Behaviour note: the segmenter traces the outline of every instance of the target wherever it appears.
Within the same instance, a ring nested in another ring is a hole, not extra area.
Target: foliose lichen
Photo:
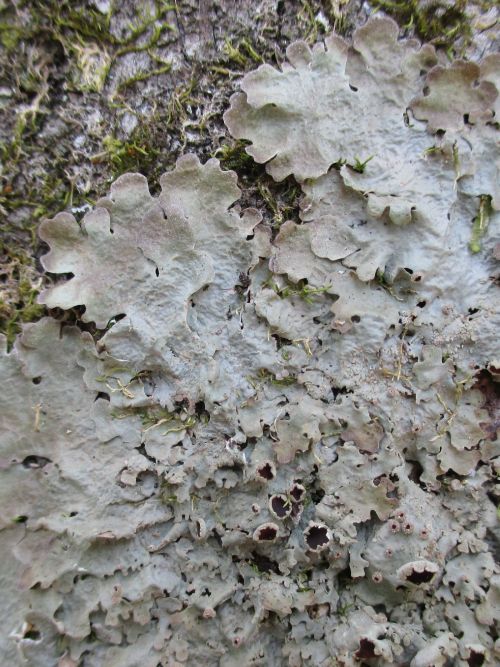
[[[12,350],[2,349],[0,533],[3,594],[1,650],[5,664],[68,667],[148,667],[189,665],[354,666],[494,665],[498,658],[499,572],[492,553],[498,534],[498,329],[499,325],[498,56],[490,55],[481,62],[446,63],[434,47],[400,39],[391,19],[375,17],[355,31],[351,44],[333,34],[311,49],[303,41],[291,45],[280,69],[264,65],[246,75],[224,118],[234,137],[250,142],[245,150],[277,180],[293,174],[303,193],[299,216],[276,227],[254,210],[240,211],[236,174],[187,154],[160,180],[161,194],[152,196],[144,176],[126,173],[80,222],[66,213],[44,222],[39,233],[50,249],[41,261],[53,282],[39,297],[53,314],[24,328]],[[93,334],[57,320],[57,311],[76,307]]]

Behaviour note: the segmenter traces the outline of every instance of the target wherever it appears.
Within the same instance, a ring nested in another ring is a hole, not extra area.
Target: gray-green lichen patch
[[[246,77],[225,118],[237,136],[253,141],[248,150],[279,179],[293,172],[304,195],[295,220],[282,221],[277,232],[254,210],[239,210],[236,174],[187,154],[160,180],[161,194],[152,197],[145,177],[126,173],[81,221],[65,213],[43,223],[41,234],[50,251],[41,260],[52,281],[39,299],[50,309],[82,308],[81,323],[96,326],[95,337],[50,317],[24,327],[22,336],[0,358],[4,383],[0,407],[5,432],[1,450],[1,578],[7,601],[2,610],[2,651],[8,664],[68,667],[152,667],[262,665],[297,667],[495,665],[500,656],[496,628],[499,590],[494,551],[498,536],[499,388],[499,224],[495,188],[496,87],[494,62],[443,65],[432,47],[398,39],[394,23],[377,17],[355,32],[352,45],[332,35],[323,46],[292,45],[280,71],[264,65]]]
[[[84,321],[91,321],[104,330],[110,321],[115,323],[100,340],[100,346],[135,374],[147,368],[161,375],[162,401],[174,401],[177,396],[186,397],[194,403],[208,394],[211,402],[233,402],[235,390],[243,396],[250,386],[246,377],[273,363],[274,346],[263,333],[249,337],[245,328],[247,316],[251,327],[253,308],[235,288],[258,259],[254,258],[253,230],[261,216],[253,209],[240,214],[230,207],[240,194],[234,173],[221,171],[215,159],[203,165],[192,155],[179,159],[175,170],[161,178],[162,190],[158,198],[151,197],[145,178],[139,175],[124,175],[114,183],[109,198],[101,200],[95,210],[85,216],[80,226],[72,216],[62,214],[42,225],[41,234],[52,250],[42,260],[46,269],[54,273],[71,273],[73,277],[48,289],[40,299],[50,307],[68,308],[78,305],[85,306]],[[255,322],[254,335],[263,328]]]

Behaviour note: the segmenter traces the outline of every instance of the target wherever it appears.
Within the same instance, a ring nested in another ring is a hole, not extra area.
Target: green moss
[[[357,157],[355,157],[355,164],[350,167],[356,172],[361,174],[365,172],[366,167],[370,161],[375,157],[372,155],[363,161],[361,160]]]
[[[305,280],[301,280],[296,284],[293,283],[287,284],[281,287],[274,282],[271,277],[267,282],[263,283],[263,286],[268,286],[281,298],[287,298],[297,296],[301,298],[308,303],[312,304],[316,295],[325,293],[330,289],[331,285],[327,285],[320,287],[315,287],[309,286]]]
[[[246,147],[251,143],[243,140],[237,140],[225,144],[216,150],[212,155],[219,159],[222,168],[236,171],[239,178],[246,187],[250,186],[254,195],[260,200],[252,204],[261,209],[263,203],[271,217],[273,227],[278,229],[283,222],[297,215],[298,202],[302,195],[300,187],[292,177],[276,183],[267,173],[264,166],[255,162],[247,152]]]
[[[92,157],[92,161],[97,163],[102,162],[107,163],[112,180],[127,171],[143,173],[152,183],[156,183],[160,175],[172,161],[173,157],[168,153],[162,160],[162,150],[168,137],[168,122],[158,114],[152,114],[146,121],[141,120],[127,139],[121,139],[115,135],[108,135],[103,139],[102,150]]]
[[[36,93],[29,106],[17,112],[12,133],[12,137],[11,141],[0,144],[0,158],[3,163],[4,167],[3,171],[6,172],[8,168],[12,170],[16,166],[24,151],[24,143],[27,138],[34,138],[38,130],[38,122],[41,112],[41,106],[48,94],[47,76],[36,76],[31,68],[25,75],[24,80],[26,80],[26,76],[32,76],[31,86],[24,88],[28,93]]]
[[[81,206],[86,203],[93,203],[75,189],[73,180],[69,179],[66,172],[67,164],[65,160],[55,160],[52,164],[51,172],[46,173],[42,181],[28,183],[26,191],[24,188],[26,184],[20,183],[14,177],[12,181],[7,181],[0,191],[0,205],[8,215],[25,208],[24,225],[21,221],[15,225],[11,225],[7,222],[3,230],[6,234],[10,232],[17,234],[21,228],[28,234],[32,250],[37,249],[38,241],[36,230],[40,219],[47,217],[51,217],[59,212],[69,209],[74,206]],[[11,172],[16,173],[12,162],[6,164]],[[29,159],[29,155],[23,156],[23,161]]]
[[[294,376],[286,376],[282,378],[278,378],[272,373],[264,368],[260,368],[256,376],[248,376],[246,379],[257,392],[260,389],[268,383],[278,386],[289,386],[297,382],[297,378]]]
[[[223,168],[230,170],[232,169],[236,170],[243,169],[241,170],[251,169],[255,164],[253,159],[244,149],[251,143],[244,140],[238,140],[222,146],[213,153],[213,156],[218,158]]]
[[[35,302],[41,287],[41,279],[37,277],[33,260],[22,251],[13,249],[2,243],[0,247],[1,266],[0,309],[0,332],[6,335],[8,348],[10,349],[23,323],[34,321],[40,318],[45,312],[45,307]]]
[[[477,216],[474,218],[470,242],[469,243],[469,248],[472,253],[478,253],[481,249],[481,240],[487,229],[492,210],[491,203],[492,199],[490,195],[481,195],[479,199],[479,208]]]
[[[111,416],[115,419],[124,419],[133,416],[138,417],[141,421],[143,433],[153,429],[160,429],[160,435],[166,435],[173,432],[180,432],[194,427],[198,422],[198,416],[193,414],[188,414],[182,406],[177,410],[173,412],[159,406],[154,406],[149,408],[127,408],[123,410],[113,412]],[[120,390],[118,391],[129,390],[132,394],[131,388],[134,382],[141,381],[144,377],[144,373],[133,377],[125,384],[116,381],[117,387],[111,386],[111,380],[118,380],[112,373],[127,370],[122,368],[117,369],[110,369],[107,375],[99,376],[96,380],[104,384],[106,388],[112,391]]]
[[[157,59],[158,61],[163,63],[159,67],[153,68],[147,71],[139,73],[121,82],[117,87],[116,93],[119,93],[124,90],[124,89],[133,85],[136,83],[147,80],[152,77],[161,75],[166,73],[171,70],[171,63],[166,61],[162,61],[161,59]]]
[[[133,141],[124,141],[109,135],[103,139],[104,152],[107,160],[111,165],[113,170],[113,175],[115,176],[128,171],[140,171],[140,169],[135,167],[145,159],[149,157],[148,148],[140,145]]]
[[[233,46],[233,40],[226,39],[224,44],[223,51],[227,61],[234,66],[245,69],[251,66],[262,64],[265,61],[263,57],[256,49],[247,38],[242,38]]]
[[[13,12],[3,11],[0,26],[0,40],[7,50],[14,51],[21,39],[33,43],[42,41],[59,45],[75,66],[71,78],[74,87],[83,92],[101,92],[112,67],[119,57],[132,52],[147,52],[155,63],[159,57],[153,50],[161,45],[161,36],[176,29],[165,20],[166,13],[175,9],[175,5],[156,0],[154,12],[150,13],[141,8],[141,4],[137,4],[137,14],[124,37],[118,37],[111,31],[111,23],[113,15],[113,3],[107,15],[89,7],[76,8],[71,0],[33,0],[29,5],[30,18],[21,25]],[[160,67],[156,66],[136,76],[133,81],[143,80],[169,70],[166,62],[161,62]],[[121,87],[132,84],[132,80],[123,83]],[[141,38],[148,36],[145,41]]]
[[[457,40],[463,39],[466,45],[470,41],[472,34],[469,18],[466,11],[467,5],[466,0],[461,0],[451,3],[441,0],[434,0],[424,3],[419,0],[372,0],[372,4],[375,8],[380,9],[394,18],[404,29],[413,31],[417,36],[423,40],[448,49],[452,48]]]
[[[316,42],[319,36],[324,30],[323,24],[316,19],[316,15],[311,3],[307,0],[301,0],[301,7],[297,17],[301,23],[304,36],[304,40],[312,44]]]
[[[354,160],[354,164],[349,163],[346,158],[342,158],[333,164],[333,167],[339,171],[343,166],[348,166],[354,171],[358,173],[364,173],[368,164],[375,156],[373,154],[363,161],[359,157],[355,156]]]
[[[167,107],[166,121],[168,125],[178,125],[181,123],[186,121],[188,117],[188,105],[197,104],[198,100],[193,95],[193,91],[196,86],[196,79],[192,78],[188,83],[177,86],[171,94]]]
[[[67,29],[76,36],[90,40],[95,40],[112,44],[116,44],[120,42],[110,32],[110,25],[113,12],[112,2],[108,13],[104,14],[95,9],[89,7],[82,11],[71,6],[73,4],[64,0],[53,2],[40,1],[35,0],[34,5],[39,16],[47,19],[51,24],[60,29]]]
[[[173,485],[165,480],[162,480],[160,486],[159,492],[159,496],[160,502],[167,505],[172,504],[178,503],[179,501],[176,494],[177,488]]]
[[[23,31],[21,29],[6,23],[0,23],[0,40],[2,45],[8,52],[12,52],[16,50],[17,46],[23,35]]]
[[[279,183],[276,183],[267,177],[257,181],[257,189],[266,206],[272,215],[273,221],[273,225],[278,228],[286,221],[297,213],[297,208],[302,192],[297,183],[292,179],[288,179]]]
[[[302,571],[297,573],[296,578],[297,592],[307,592],[313,590],[311,586],[309,585],[311,580],[312,574],[311,569],[306,571]]]

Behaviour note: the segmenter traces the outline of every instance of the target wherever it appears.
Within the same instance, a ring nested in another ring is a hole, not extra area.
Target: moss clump
[[[147,158],[148,160],[156,154],[156,150],[147,145],[133,140],[125,141],[117,138],[111,135],[107,135],[103,140],[104,152],[93,159],[96,160],[102,158],[109,163],[112,171],[113,177],[117,176],[128,171],[142,171],[141,166]]]
[[[464,39],[465,45],[470,41],[472,34],[469,17],[466,12],[467,4],[466,0],[461,0],[451,3],[441,0],[432,0],[423,4],[420,0],[397,1],[393,0],[372,0],[372,5],[377,9],[381,9],[396,20],[404,29],[413,31],[420,39],[448,49],[452,48],[457,40]]]
[[[43,280],[37,276],[33,260],[22,251],[9,248],[3,242],[0,246],[0,302],[0,332],[6,335],[9,350],[16,336],[20,332],[22,323],[35,321],[45,313],[45,307],[35,302]]]
[[[270,287],[280,298],[287,298],[297,296],[310,304],[314,303],[313,299],[315,295],[322,294],[326,292],[330,289],[331,285],[325,285],[321,287],[313,287],[308,285],[306,280],[301,280],[296,284],[291,283],[280,286],[277,284],[271,278],[262,285]]]
[[[167,481],[164,478],[161,482],[158,496],[161,503],[167,505],[180,503],[176,493],[179,489],[174,485]]]
[[[225,144],[215,151],[214,157],[218,158],[223,169],[234,170],[239,173],[243,172],[246,174],[258,170],[257,164],[244,148],[251,143],[243,140],[238,140],[230,143]]]
[[[161,37],[175,29],[165,20],[166,16],[176,6],[156,0],[154,12],[138,7],[137,16],[130,23],[125,36],[119,37],[110,29],[114,11],[112,2],[109,11],[105,14],[89,7],[84,9],[75,7],[71,0],[33,0],[28,7],[30,18],[21,20],[14,12],[5,10],[1,12],[0,29],[0,40],[7,51],[14,51],[20,39],[31,42],[41,41],[56,44],[73,60],[77,67],[78,75],[72,78],[75,89],[85,92],[92,91],[98,92],[102,90],[112,66],[120,56],[134,52],[146,52],[157,65],[141,75],[122,83],[122,87],[167,71],[170,66],[153,51],[162,45]]]
[[[285,220],[297,218],[298,204],[302,194],[301,188],[294,179],[288,178],[280,182],[274,181],[265,170],[264,166],[255,162],[251,156],[246,152],[246,148],[251,142],[243,140],[237,140],[225,144],[216,150],[211,156],[218,158],[223,169],[236,171],[239,179],[245,187],[249,188],[255,199],[244,203],[246,205],[257,206],[261,211],[263,204],[271,218],[271,225],[276,231]]]
[[[117,87],[117,93],[121,93],[124,89],[133,85],[139,82],[144,81],[152,77],[167,73],[171,70],[171,63],[153,54],[149,54],[153,61],[157,66],[143,72],[137,74],[119,83]]]
[[[272,216],[272,228],[277,231],[284,222],[290,219],[297,219],[298,204],[302,195],[302,191],[296,182],[290,178],[277,183],[266,175],[266,177],[259,180],[256,187],[259,196]],[[259,209],[261,205],[259,201]]]
[[[278,386],[289,386],[295,384],[298,378],[292,375],[277,378],[275,374],[262,367],[258,372],[256,376],[247,376],[247,380],[255,390],[259,390],[267,384],[269,383]]]
[[[118,133],[104,137],[101,150],[91,158],[93,163],[105,163],[109,169],[111,180],[127,172],[138,172],[144,174],[152,183],[157,183],[161,174],[171,165],[173,157],[167,149],[168,134],[167,129],[168,123],[157,113],[151,115],[147,121],[141,120],[126,140],[119,138]]]
[[[232,40],[228,39],[224,42],[223,52],[228,62],[238,67],[245,69],[250,65],[258,64],[259,65],[263,63],[264,59],[258,52],[247,38],[243,38],[240,40],[234,46]]]

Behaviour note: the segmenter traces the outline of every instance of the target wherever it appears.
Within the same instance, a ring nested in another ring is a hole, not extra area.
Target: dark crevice
[[[52,462],[50,459],[42,456],[34,455],[26,456],[22,462],[23,467],[29,469],[42,468],[48,464]]]
[[[250,564],[254,565],[260,573],[272,572],[276,574],[281,574],[279,568],[278,563],[267,556],[256,552],[252,552],[251,554],[252,560],[251,558]]]

